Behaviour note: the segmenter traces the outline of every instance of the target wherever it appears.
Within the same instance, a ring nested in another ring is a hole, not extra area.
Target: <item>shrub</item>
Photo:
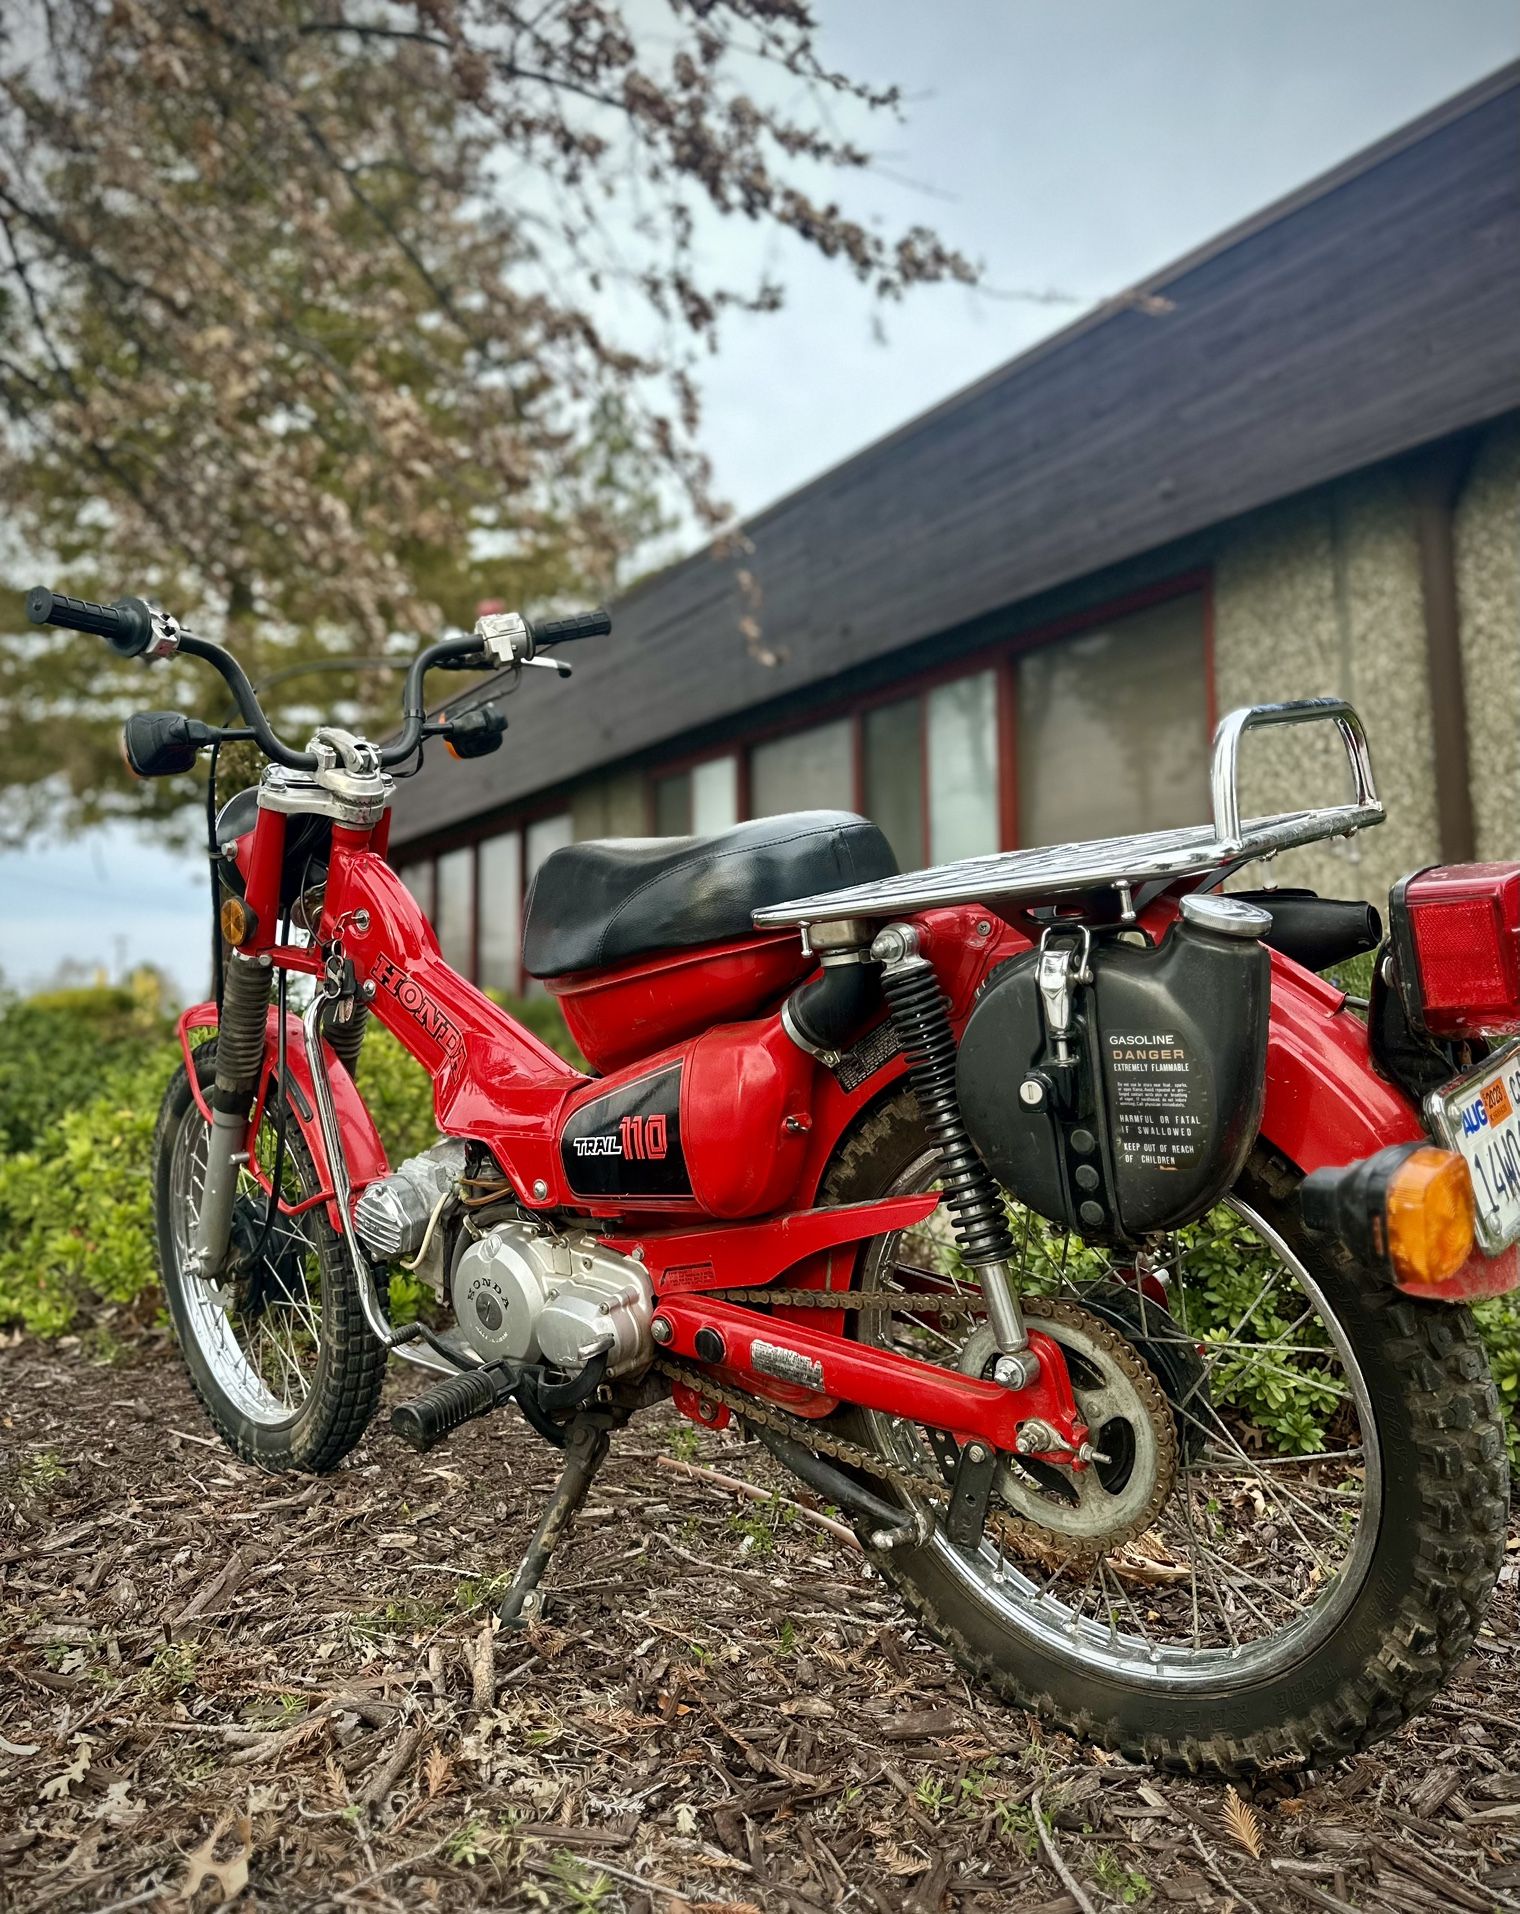
[[[0,1156],[32,1147],[53,1120],[132,1080],[141,1065],[170,1039],[174,1024],[165,1006],[161,979],[145,969],[125,985],[52,991],[20,1001],[0,1001]]]
[[[74,990],[0,1004],[0,1325],[16,1323],[38,1335],[58,1335],[76,1324],[92,1302],[132,1303],[153,1293],[157,1282],[153,1237],[151,1145],[163,1093],[179,1061],[179,1047],[157,989],[141,984],[121,988]],[[360,1058],[359,1082],[393,1164],[435,1142],[431,1081],[389,1033],[372,1023]],[[574,1051],[552,998],[507,1005],[557,1049]]]

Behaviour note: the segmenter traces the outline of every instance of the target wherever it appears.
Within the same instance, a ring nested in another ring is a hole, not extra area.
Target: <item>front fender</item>
[[[1426,1134],[1415,1106],[1400,1090],[1375,1073],[1365,1024],[1345,1006],[1344,993],[1277,953],[1272,951],[1271,1008],[1266,1070],[1266,1099],[1260,1134],[1304,1173],[1349,1163],[1393,1143],[1421,1140]]]
[[[326,1061],[350,1185],[356,1194],[369,1183],[387,1175],[389,1167],[384,1147],[365,1103],[348,1072],[328,1048]],[[313,1162],[333,1229],[341,1231],[342,1221],[333,1192],[333,1178],[318,1116],[312,1066],[300,1017],[286,1013],[286,1063],[293,1115]],[[179,1019],[178,1032],[193,1095],[209,1124],[210,1115],[193,1062],[190,1040],[192,1031],[217,1027],[218,1006],[212,1001],[190,1007]],[[267,1015],[265,1084],[276,1069],[278,1053],[278,1011],[271,1005]]]

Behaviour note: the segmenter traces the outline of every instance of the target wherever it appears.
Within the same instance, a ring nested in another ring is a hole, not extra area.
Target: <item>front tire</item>
[[[267,1195],[244,1169],[237,1206],[253,1247],[264,1246],[241,1276],[210,1284],[187,1268],[209,1131],[182,1066],[166,1091],[154,1143],[155,1213],[159,1265],[171,1317],[195,1392],[218,1434],[242,1459],[268,1471],[332,1471],[359,1440],[378,1405],[387,1354],[366,1326],[346,1250],[321,1203],[294,1216],[280,1213],[267,1240],[262,1229]],[[305,1202],[322,1188],[292,1110],[287,1108],[283,1194],[287,1202]],[[273,1124],[267,1111],[254,1148],[268,1175],[273,1161]],[[215,1078],[214,1038],[193,1053],[202,1086]]]
[[[1144,1537],[1098,1559],[1096,1600],[1073,1592],[1084,1560],[1063,1572],[1056,1547],[1009,1561],[1001,1543],[962,1552],[938,1530],[924,1546],[876,1554],[874,1562],[923,1622],[986,1687],[1086,1739],[1176,1768],[1234,1773],[1276,1762],[1319,1762],[1367,1747],[1420,1710],[1470,1651],[1504,1556],[1508,1476],[1497,1396],[1470,1312],[1404,1298],[1339,1246],[1307,1237],[1297,1215],[1298,1172],[1259,1144],[1228,1204],[1205,1224],[1210,1255],[1227,1225],[1274,1258],[1295,1283],[1293,1336],[1244,1327],[1204,1344],[1221,1402],[1195,1414],[1187,1387],[1150,1360],[1177,1411],[1180,1469],[1163,1513]],[[844,1144],[825,1185],[829,1202],[850,1202],[933,1184],[935,1161],[911,1095],[898,1095],[867,1118]],[[1324,1393],[1338,1453],[1331,1463],[1299,1460],[1303,1434],[1278,1444],[1243,1422],[1234,1388],[1254,1360],[1260,1373],[1346,1377],[1343,1399]],[[885,1320],[920,1330],[935,1319],[922,1300],[924,1246],[882,1237],[863,1247],[855,1276],[859,1287],[891,1285],[893,1269],[911,1273],[909,1304]],[[900,1424],[856,1414],[849,1431],[899,1462],[908,1459]],[[1192,1542],[1191,1586],[1147,1580],[1150,1569],[1180,1567]],[[1060,1291],[1073,1308],[1104,1294],[1090,1282],[1064,1280]],[[1169,1305],[1185,1317],[1188,1274],[1180,1258]],[[1176,1350],[1192,1362],[1196,1340],[1165,1315]],[[863,1313],[860,1335],[891,1340],[880,1313]],[[1073,1267],[1100,1278],[1091,1248],[1079,1246]],[[1055,1261],[1049,1230],[1040,1235],[1045,1276]]]

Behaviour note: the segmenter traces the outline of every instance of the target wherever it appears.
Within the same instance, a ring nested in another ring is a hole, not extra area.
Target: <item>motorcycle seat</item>
[[[664,949],[689,948],[746,936],[752,930],[751,913],[762,905],[895,875],[898,866],[886,838],[873,822],[847,812],[811,811],[755,819],[714,835],[582,841],[553,852],[538,870],[527,897],[523,936],[524,968],[539,979],[605,967]]]

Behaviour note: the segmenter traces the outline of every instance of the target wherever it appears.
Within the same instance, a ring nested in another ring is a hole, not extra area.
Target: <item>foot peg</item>
[[[518,1378],[500,1365],[491,1365],[442,1379],[413,1401],[397,1407],[391,1414],[391,1430],[419,1452],[425,1452],[467,1421],[487,1414],[511,1400]]]

